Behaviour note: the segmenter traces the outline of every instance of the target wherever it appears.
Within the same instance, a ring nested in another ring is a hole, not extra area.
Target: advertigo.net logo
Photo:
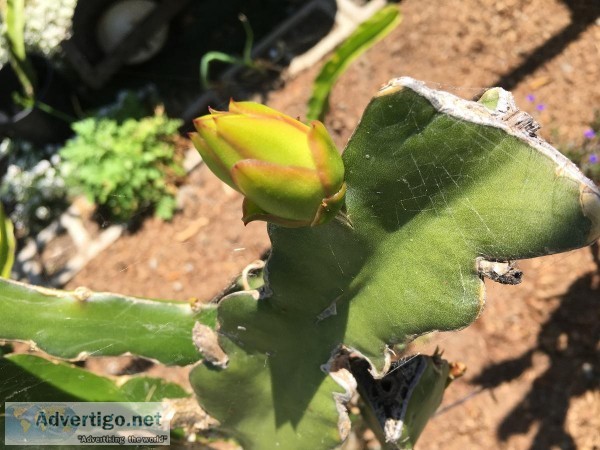
[[[164,407],[160,402],[136,403],[101,402],[90,403],[72,402],[5,402],[5,445],[98,445],[102,444],[123,445],[170,445],[169,422],[165,416]]]

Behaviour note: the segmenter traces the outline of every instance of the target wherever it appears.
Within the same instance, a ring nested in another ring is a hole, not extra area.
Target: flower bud
[[[289,227],[315,226],[331,220],[342,207],[346,190],[343,161],[322,122],[314,121],[308,125],[263,105],[252,102],[237,102],[230,101],[229,112],[210,110],[210,114],[198,118],[193,122],[198,133],[190,133],[190,137],[206,164],[220,179],[245,196],[243,207],[243,220],[246,224],[254,220],[263,220]]]

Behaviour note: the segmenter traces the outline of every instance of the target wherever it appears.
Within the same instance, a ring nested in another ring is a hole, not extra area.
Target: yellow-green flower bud
[[[289,227],[312,226],[322,224],[332,219],[342,207],[346,190],[343,161],[322,122],[312,121],[310,126],[263,105],[252,102],[237,102],[230,101],[229,112],[210,110],[210,114],[198,118],[193,122],[198,133],[191,133],[190,137],[206,164],[220,179],[245,196],[243,207],[243,221],[263,220]]]

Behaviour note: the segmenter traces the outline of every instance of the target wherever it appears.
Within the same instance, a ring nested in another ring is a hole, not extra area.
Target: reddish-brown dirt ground
[[[431,351],[439,345],[447,359],[466,363],[468,373],[450,386],[437,416],[429,423],[420,440],[418,449],[600,449],[600,275],[587,248],[573,252],[521,262],[526,277],[520,286],[505,286],[487,282],[487,305],[481,317],[470,327],[459,332],[441,333],[419,339],[416,346],[419,351]],[[520,107],[532,113],[543,126],[540,134],[554,143],[581,142],[584,131],[600,104],[600,4],[595,0],[572,2],[553,0],[407,0],[400,3],[404,21],[388,37],[354,62],[335,87],[326,124],[342,149],[370,98],[387,79],[407,75],[426,81],[429,85],[470,99],[489,86],[501,85],[512,90]],[[185,208],[168,224],[149,218],[138,232],[124,237],[88,265],[66,288],[84,285],[92,289],[113,291],[140,296],[185,299],[192,297],[209,299],[269,246],[264,223],[253,223],[245,228],[240,221],[241,199],[202,167],[192,174],[187,185]],[[315,67],[286,82],[285,87],[270,94],[267,103],[293,116],[304,117],[312,81],[319,67]],[[529,93],[535,96],[534,103],[525,99]]]

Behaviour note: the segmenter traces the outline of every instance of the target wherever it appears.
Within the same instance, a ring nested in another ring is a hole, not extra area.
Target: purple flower
[[[532,94],[528,94],[526,97],[526,98],[529,102],[533,102],[535,100],[535,96]]]
[[[590,129],[585,130],[584,135],[585,138],[590,139],[592,139],[597,136],[596,135],[595,131],[593,129],[589,128]]]
[[[589,157],[589,162],[592,164],[594,164],[598,162],[598,156],[595,154],[591,154]]]
[[[546,106],[543,104],[539,104],[535,106],[538,111],[542,111],[545,110]]]

